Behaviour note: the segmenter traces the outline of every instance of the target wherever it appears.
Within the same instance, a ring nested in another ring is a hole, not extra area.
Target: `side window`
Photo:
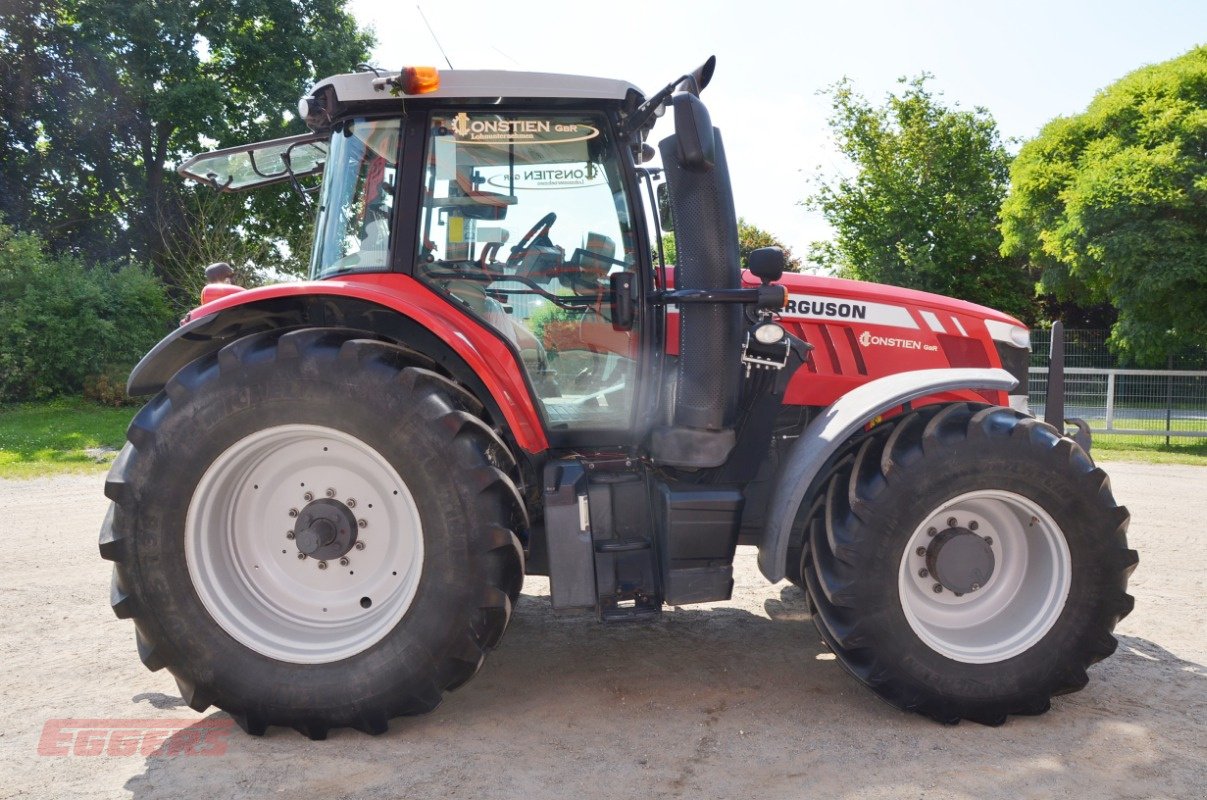
[[[428,141],[425,192],[420,223],[417,276],[467,307],[516,346],[552,428],[629,428],[635,391],[637,330],[615,330],[608,277],[615,272],[635,270],[634,232],[622,172],[603,117],[594,114],[504,115],[461,111],[433,117]]]
[[[320,208],[311,273],[313,279],[350,271],[375,271],[388,269],[391,221],[401,125],[398,120],[376,120],[354,119],[341,124],[332,135],[321,196]]]

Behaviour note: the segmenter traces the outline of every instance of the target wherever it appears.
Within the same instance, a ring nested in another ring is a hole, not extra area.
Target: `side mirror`
[[[670,208],[669,187],[668,183],[662,182],[656,189],[659,220],[661,227],[664,232],[674,232],[674,223]]]
[[[674,116],[679,162],[684,169],[695,172],[707,172],[714,167],[716,150],[714,131],[708,110],[699,98],[690,93],[680,93],[673,97]]]
[[[778,280],[782,277],[785,267],[784,253],[780,247],[769,246],[757,249],[750,253],[747,260],[747,268],[765,285]]]

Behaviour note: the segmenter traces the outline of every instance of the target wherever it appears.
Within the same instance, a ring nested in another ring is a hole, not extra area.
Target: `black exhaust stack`
[[[677,259],[675,274],[675,290],[733,288],[741,286],[736,216],[722,140],[701,100],[691,93],[682,93],[673,97],[676,133],[659,143],[675,227]],[[740,362],[742,309],[738,304],[681,304],[680,308],[679,356],[673,424],[653,430],[651,437],[651,457],[659,464],[690,468],[710,468],[724,464],[735,444],[734,420],[741,381]]]

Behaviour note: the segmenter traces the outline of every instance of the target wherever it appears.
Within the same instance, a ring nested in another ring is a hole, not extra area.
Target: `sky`
[[[423,3],[352,0],[348,6],[360,24],[376,32],[373,64],[388,69],[424,65],[464,69],[505,69],[601,76],[629,80],[649,95],[716,54],[717,70],[703,97],[725,142],[738,214],[804,255],[810,242],[829,238],[830,229],[820,215],[800,205],[821,180],[852,170],[838,152],[827,124],[829,103],[823,91],[848,76],[860,94],[879,105],[901,77],[934,74],[930,86],[947,106],[988,109],[1006,140],[1033,138],[1048,120],[1082,112],[1097,92],[1140,66],[1167,60],[1207,42],[1207,0],[1089,1],[866,0],[826,2],[771,0],[670,2],[666,0],[608,0],[592,3],[569,0],[427,0]],[[652,144],[669,133],[669,117],[652,133]]]

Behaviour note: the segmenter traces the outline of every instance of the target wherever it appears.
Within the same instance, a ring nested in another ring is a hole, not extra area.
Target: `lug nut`
[[[915,552],[917,556],[922,557],[927,554],[927,548],[923,546],[917,547]]]
[[[943,589],[942,585],[939,583],[934,583],[932,589],[932,591],[937,594],[942,593]]]
[[[288,513],[291,518],[295,518],[299,515],[299,511],[295,508],[291,508]]]
[[[365,542],[363,541],[358,541],[355,545],[355,549],[360,550],[364,550],[365,548]]]
[[[365,519],[362,518],[357,520],[357,524],[359,528],[366,528],[368,523]]]
[[[929,576],[929,572],[927,568],[921,568],[918,572],[918,576],[921,578],[926,578]]]
[[[979,523],[974,520],[969,522],[968,526],[969,530],[976,531],[979,527]]]
[[[352,508],[356,507],[356,500],[353,498],[349,498],[346,502],[347,507]]]
[[[310,502],[315,498],[312,492],[306,491],[303,497],[306,502]]]
[[[326,491],[326,497],[330,498],[334,498],[336,495],[336,491],[332,488],[328,488]]]
[[[993,541],[992,537],[986,536],[984,540],[986,544],[991,546],[993,545]]]
[[[927,535],[930,537],[934,537],[938,532],[935,527],[928,528]]]
[[[947,526],[953,528],[957,526],[958,522],[955,517],[950,517],[947,521]]]
[[[978,583],[973,582],[970,586],[970,591],[976,591],[980,589],[981,587],[979,583]]]
[[[299,552],[296,557],[300,560],[305,560],[307,557],[305,553]]]
[[[341,557],[338,563],[342,566],[348,566],[350,562],[349,561],[346,557]]]
[[[292,540],[296,537],[294,531],[291,530],[286,532],[286,537],[288,540]]]
[[[318,566],[319,570],[324,570],[328,567],[327,563],[324,559],[323,561],[319,561]]]

